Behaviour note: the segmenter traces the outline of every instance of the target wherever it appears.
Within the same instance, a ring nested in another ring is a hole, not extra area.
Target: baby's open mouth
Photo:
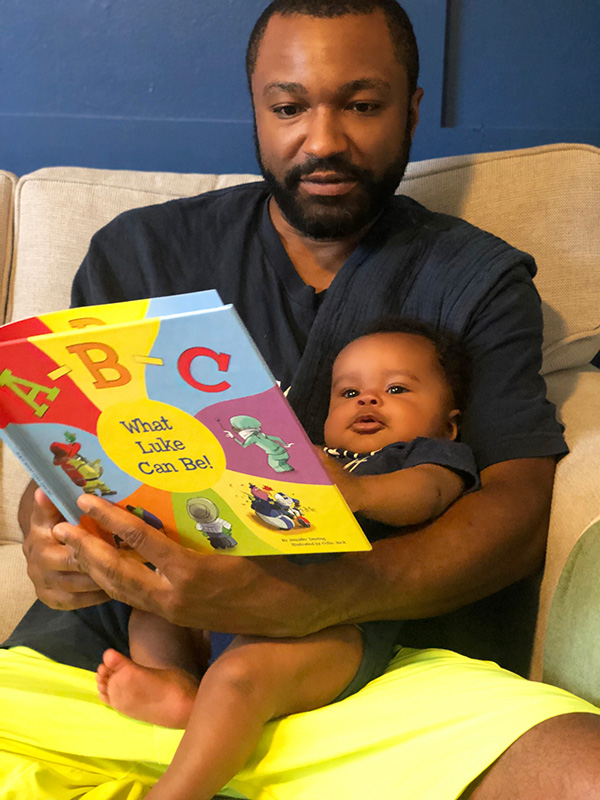
[[[350,427],[352,431],[361,434],[369,434],[374,433],[386,426],[382,419],[375,415],[371,414],[363,414],[356,417],[353,421]]]

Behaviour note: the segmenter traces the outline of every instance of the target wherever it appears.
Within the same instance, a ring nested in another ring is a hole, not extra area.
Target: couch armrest
[[[35,599],[35,592],[32,584],[27,576],[25,559],[20,545],[16,543],[0,544],[0,643],[6,639]]]
[[[23,490],[30,478],[20,463],[7,448],[0,445],[0,487],[2,491],[2,500],[0,512],[0,642],[5,640],[36,598],[34,588],[27,575],[25,558],[21,548],[22,537],[14,511]],[[1,480],[3,473],[10,476],[10,480]]]
[[[600,513],[600,370],[590,366],[577,370],[566,370],[547,375],[548,397],[557,405],[571,453],[558,464],[554,490],[545,568],[540,597],[540,604],[532,664],[531,677],[541,680],[544,646],[551,603],[561,574],[573,547],[588,526]]]

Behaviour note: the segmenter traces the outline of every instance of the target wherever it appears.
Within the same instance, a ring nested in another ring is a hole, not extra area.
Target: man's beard
[[[399,154],[380,177],[376,178],[371,170],[360,168],[346,160],[344,156],[333,155],[327,158],[309,157],[304,163],[289,170],[282,182],[264,165],[255,128],[256,158],[265,181],[285,219],[299,232],[315,240],[332,240],[343,239],[361,231],[375,220],[392,197],[403,176],[409,159],[411,143],[410,130],[408,126]],[[299,191],[301,179],[315,172],[335,172],[339,180],[355,181],[356,185],[348,195],[323,195],[303,196]]]

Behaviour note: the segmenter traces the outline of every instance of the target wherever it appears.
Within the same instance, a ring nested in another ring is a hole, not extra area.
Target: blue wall
[[[0,167],[21,174],[43,166],[66,165],[133,169],[219,172],[256,171],[251,134],[251,112],[246,90],[243,57],[247,35],[267,0],[0,0]],[[600,3],[591,0],[405,0],[422,48],[422,84],[426,90],[422,120],[413,151],[414,158],[513,148],[559,141],[580,141],[600,145],[600,104],[597,99],[600,71],[595,33],[600,29]]]

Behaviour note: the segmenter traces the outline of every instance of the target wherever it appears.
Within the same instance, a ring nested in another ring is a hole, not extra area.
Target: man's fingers
[[[88,574],[96,585],[110,597],[144,610],[155,611],[159,606],[160,598],[168,584],[167,578],[147,568],[138,558],[112,546],[99,537],[68,523],[62,523],[55,528],[55,534],[67,547],[71,552],[73,561],[77,564],[79,569]]]
[[[71,610],[85,608],[101,604],[109,600],[109,596],[104,592],[96,587],[94,591],[80,591],[72,593],[66,592],[62,592],[53,588],[47,595],[40,597],[44,604],[56,610]]]
[[[47,573],[44,577],[42,585],[48,590],[52,590],[61,595],[80,593],[85,594],[98,592],[99,588],[88,574],[77,571],[56,571],[51,573]],[[75,565],[72,550],[69,555],[75,569],[78,569],[78,565]],[[68,553],[70,548],[64,548]]]
[[[62,515],[41,488],[36,488],[34,496],[34,502],[32,510],[31,525],[40,524],[45,527],[49,525],[52,526],[63,519]]]
[[[173,542],[163,533],[148,525],[135,515],[118,507],[107,501],[91,495],[82,495],[78,500],[78,504],[81,510],[90,516],[105,530],[117,535],[147,561],[151,563],[163,572],[168,572],[168,567],[171,556],[180,550],[180,546]]]
[[[105,602],[110,598],[98,586],[89,575],[76,571],[65,571],[65,557],[72,565],[71,570],[79,569],[78,565],[74,564],[72,553],[67,547],[61,547],[57,545],[55,550],[46,556],[46,565],[56,563],[57,569],[49,568],[43,571],[36,571],[32,576],[32,569],[28,564],[28,573],[36,588],[36,592],[40,600],[51,608],[62,610],[82,608]]]
[[[27,558],[29,571],[34,570],[38,579],[34,583],[39,584],[39,588],[52,588],[56,582],[60,582],[60,590],[68,591],[67,584],[69,578],[74,586],[74,591],[79,590],[75,587],[81,586],[84,591],[92,590],[98,588],[88,576],[83,573],[82,565],[74,559],[72,549],[62,546],[62,542],[54,532],[58,525],[64,524],[64,519],[59,515],[58,521],[50,531],[50,540],[53,545],[44,547],[44,559],[43,570],[39,570],[35,560]],[[28,537],[22,545],[26,558],[34,551],[37,543],[33,537]]]

